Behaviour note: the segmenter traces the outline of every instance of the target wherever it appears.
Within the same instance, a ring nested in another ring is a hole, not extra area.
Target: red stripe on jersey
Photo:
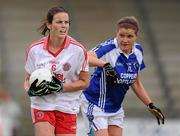
[[[26,60],[27,60],[30,49],[33,47],[44,43],[44,38],[41,38],[41,39],[31,44],[26,50]]]
[[[74,39],[72,38],[70,38],[70,43],[74,45],[78,46],[82,48],[84,52],[85,59],[82,66],[82,69],[84,72],[87,64],[88,59],[86,58],[88,58],[87,55],[87,51],[83,45]]]

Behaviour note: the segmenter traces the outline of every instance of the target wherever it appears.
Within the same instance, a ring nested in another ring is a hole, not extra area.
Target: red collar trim
[[[64,49],[68,47],[69,46],[70,40],[69,36],[66,36],[62,44],[60,49],[55,53],[51,52],[49,49],[49,43],[48,45],[50,36],[48,36],[44,38],[44,47],[43,48],[49,52],[49,53],[55,57]]]

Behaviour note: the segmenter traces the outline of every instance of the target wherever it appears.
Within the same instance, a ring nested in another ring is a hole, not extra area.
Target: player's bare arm
[[[88,87],[89,85],[89,73],[84,71],[81,71],[79,75],[79,80],[76,81],[71,83],[65,83],[64,86],[63,92],[67,92],[78,91]]]
[[[152,102],[149,96],[142,83],[140,78],[140,74],[139,73],[135,81],[132,85],[133,86],[131,86],[133,90],[139,99],[146,105],[147,105]]]
[[[25,74],[24,85],[24,89],[27,90],[28,90],[29,86],[29,82],[30,74],[26,72]]]
[[[147,93],[147,92],[143,86],[141,80],[140,81],[140,76],[138,73],[138,76],[135,82],[132,86],[133,91],[134,91],[137,96],[138,97],[142,100],[140,101],[143,101],[144,104],[147,105],[148,109],[156,118],[159,125],[162,123],[163,124],[164,124],[165,118],[163,114],[159,108],[154,105],[149,96]]]
[[[88,51],[88,53],[89,63],[90,67],[96,67],[94,66],[103,67],[106,63],[106,62],[100,59],[98,59],[96,53],[93,51]]]

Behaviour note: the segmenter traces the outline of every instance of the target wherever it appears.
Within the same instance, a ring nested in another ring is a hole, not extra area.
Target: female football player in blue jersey
[[[123,130],[123,122],[124,112],[122,107],[122,103],[124,99],[126,93],[130,87],[131,87],[139,99],[144,103],[157,119],[159,125],[161,120],[164,125],[164,116],[159,108],[155,107],[146,90],[141,82],[140,71],[145,68],[143,57],[143,49],[140,44],[136,43],[137,39],[137,34],[139,29],[138,22],[136,18],[132,16],[128,16],[120,19],[117,23],[117,30],[116,37],[108,40],[100,44],[92,50],[88,52],[89,58],[89,64],[96,67],[92,75],[89,87],[83,91],[82,100],[82,111],[85,122],[86,128],[88,128],[87,133],[89,132],[90,128],[94,128],[95,136],[122,136]]]

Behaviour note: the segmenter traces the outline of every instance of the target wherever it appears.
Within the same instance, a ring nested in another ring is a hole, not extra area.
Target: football
[[[39,85],[43,80],[48,81],[52,81],[52,74],[50,70],[46,69],[42,68],[44,69],[38,69],[32,72],[30,76],[29,82],[30,86],[37,78],[38,80],[37,85]]]

